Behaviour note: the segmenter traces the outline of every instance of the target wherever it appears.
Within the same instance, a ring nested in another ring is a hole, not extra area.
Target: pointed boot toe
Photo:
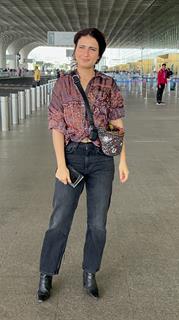
[[[50,297],[50,290],[52,287],[52,276],[51,276],[44,274],[40,274],[39,288],[37,292],[37,296],[38,302],[42,302],[46,300]]]
[[[92,297],[96,299],[100,298],[99,297],[99,295],[98,288],[93,288],[95,289],[89,288],[87,289],[86,290],[87,294]]]
[[[91,273],[84,271],[83,276],[83,285],[88,295],[96,299],[100,298],[99,297],[99,294],[98,287],[96,282],[95,275],[94,273]]]

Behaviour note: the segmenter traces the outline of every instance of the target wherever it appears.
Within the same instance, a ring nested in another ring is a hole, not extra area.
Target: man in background
[[[167,82],[167,74],[166,65],[167,64],[163,63],[161,68],[158,73],[157,80],[157,88],[158,86],[157,95],[157,103],[156,103],[157,105],[164,104],[164,102],[162,102],[162,97],[165,86]]]

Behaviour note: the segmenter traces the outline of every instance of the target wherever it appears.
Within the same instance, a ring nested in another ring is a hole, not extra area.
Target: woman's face
[[[92,68],[96,63],[99,57],[99,47],[98,43],[95,38],[92,37],[88,35],[86,36],[82,36],[78,41],[75,51],[75,58],[77,62],[77,66],[79,67],[88,68]]]

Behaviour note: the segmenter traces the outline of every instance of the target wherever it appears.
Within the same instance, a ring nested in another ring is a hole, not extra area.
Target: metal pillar
[[[41,103],[42,108],[44,105],[44,85],[40,85],[40,89]]]
[[[10,130],[9,115],[9,109],[8,98],[7,96],[5,97],[0,97],[1,107],[1,119],[2,127],[2,131],[6,131]]]
[[[169,97],[171,93],[170,92],[170,79],[168,79],[167,85],[168,93]]]
[[[47,94],[47,105],[51,104],[50,103],[50,96],[51,95]]]
[[[40,90],[40,86],[38,86],[36,87],[37,101],[37,109],[40,109],[41,107],[41,101]]]
[[[178,95],[178,82],[176,81],[175,94],[176,99]]]
[[[31,91],[31,102],[32,112],[35,111],[36,111],[36,88],[32,88],[30,89]]]
[[[44,84],[44,103],[46,106],[47,102],[47,86],[48,85]]]
[[[31,98],[30,89],[26,89],[25,92],[26,107],[26,115],[29,116],[30,116],[31,112]]]
[[[16,93],[12,93],[11,95],[12,103],[12,123],[13,125],[17,125],[19,122],[18,106],[18,95]]]
[[[26,116],[25,105],[25,92],[23,91],[19,91],[19,118],[20,120],[24,120]]]

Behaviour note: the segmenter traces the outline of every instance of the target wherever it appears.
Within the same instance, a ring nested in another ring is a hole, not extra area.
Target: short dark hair
[[[162,66],[166,66],[166,63],[163,63]]]
[[[95,38],[98,43],[99,47],[99,59],[96,61],[99,62],[106,48],[106,42],[104,34],[96,28],[87,28],[82,30],[81,30],[76,33],[74,37],[74,41],[75,47],[74,52],[76,48],[78,42],[81,37],[89,35],[90,36],[94,38]]]

